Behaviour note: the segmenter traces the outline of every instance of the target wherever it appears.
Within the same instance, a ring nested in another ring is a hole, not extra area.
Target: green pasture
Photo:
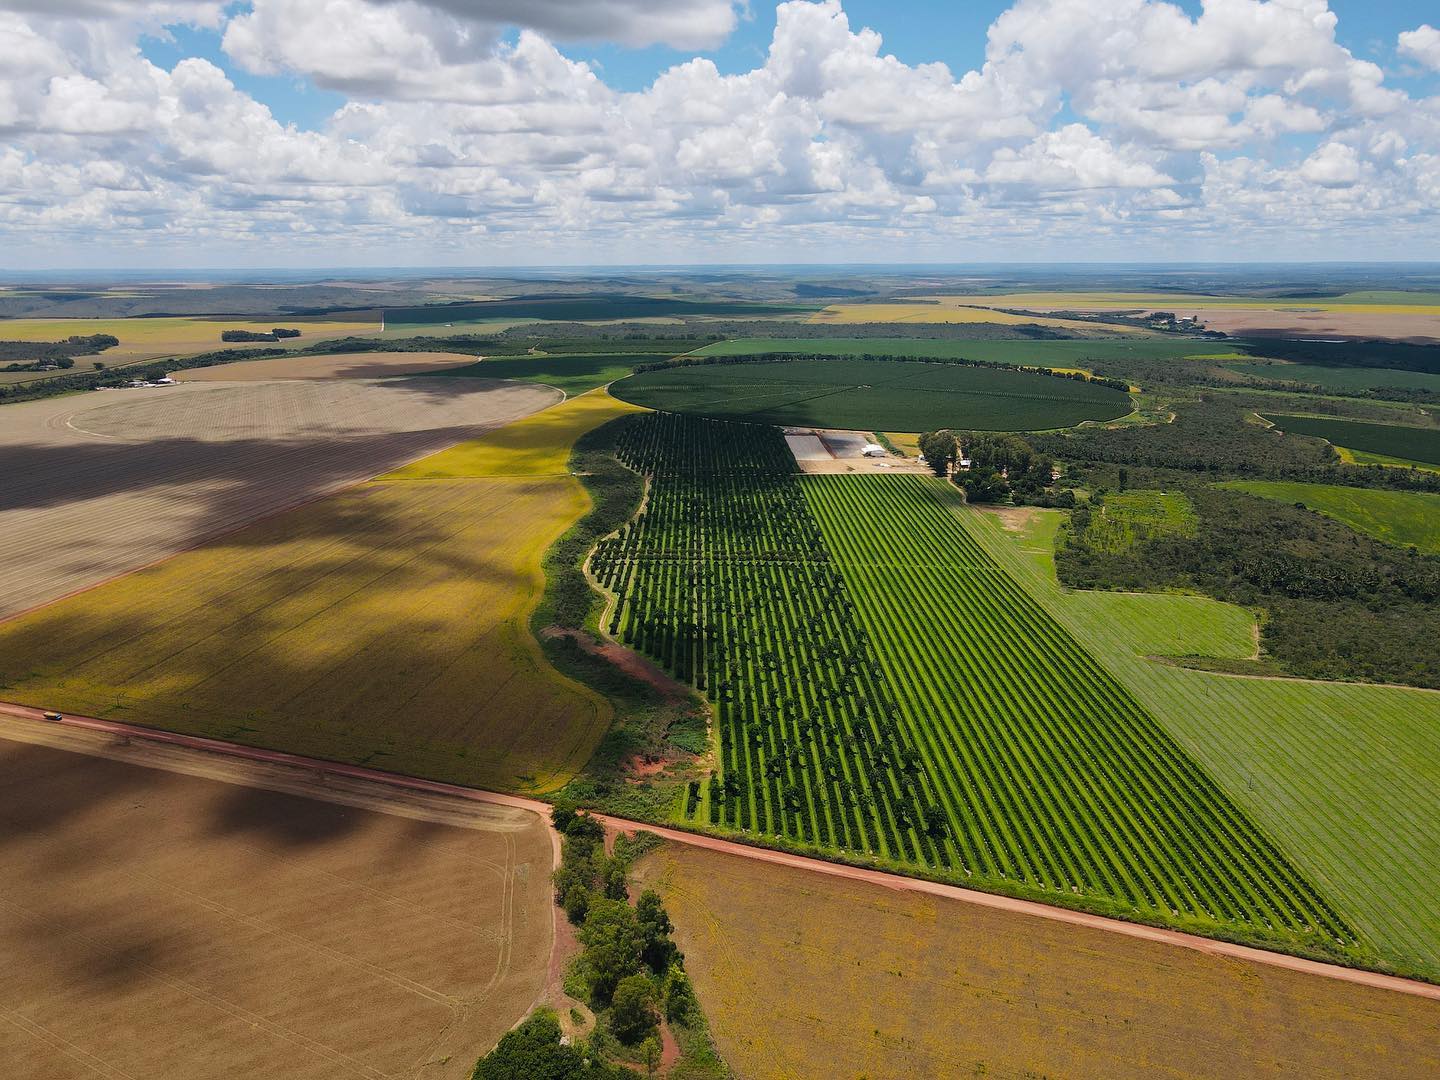
[[[1360,532],[1385,542],[1404,547],[1414,547],[1427,554],[1440,554],[1440,494],[1351,487],[1297,482],[1251,481],[1230,481],[1219,485],[1262,497],[1289,503],[1302,503],[1307,507],[1337,520]]]
[[[1321,438],[1336,446],[1416,462],[1440,465],[1440,429],[1373,423],[1326,417],[1283,415],[1264,415],[1266,419],[1285,432]]]
[[[1234,370],[1268,379],[1317,385],[1326,389],[1360,391],[1376,388],[1394,388],[1427,390],[1440,392],[1440,374],[1381,368],[1343,367],[1303,364],[1268,364],[1251,362],[1231,365]]]
[[[1255,655],[1254,620],[1244,610],[1201,597],[1069,591],[1057,585],[1052,550],[1062,511],[1025,511],[1029,523],[1020,531],[992,512],[961,508],[955,514],[978,543],[1116,677],[1287,853],[1307,876],[1384,957],[1406,969],[1440,978],[1440,831],[1433,826],[1440,817],[1440,693],[1418,689],[1221,675],[1158,662],[1150,657],[1190,655],[1239,659]]]
[[[866,355],[959,358],[988,362],[1059,368],[1083,368],[1092,362],[1129,358],[1179,358],[1215,354],[1216,342],[1157,338],[1129,340],[1096,339],[1092,340],[1067,339],[985,340],[890,338],[742,338],[715,343],[696,350],[694,355],[707,356],[753,355],[769,353],[791,353],[820,356],[853,357]]]

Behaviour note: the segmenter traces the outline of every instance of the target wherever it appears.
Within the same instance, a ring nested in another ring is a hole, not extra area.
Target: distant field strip
[[[1296,482],[1254,481],[1231,481],[1221,486],[1284,502],[1300,503],[1377,539],[1401,546],[1413,546],[1426,554],[1440,554],[1440,494],[1360,488]]]
[[[622,599],[611,628],[716,701],[720,772],[707,794],[692,790],[686,811],[711,823],[880,855],[1045,894],[1080,895],[1195,926],[1241,924],[1291,940],[1349,941],[1352,931],[1279,852],[1121,687],[971,540],[953,512],[958,496],[941,481],[895,476],[796,477],[776,432],[666,415],[637,421],[622,442],[622,457],[653,477],[648,508],[620,537],[602,544],[593,561],[598,576]]]
[[[1150,338],[1063,340],[983,340],[979,339],[871,338],[740,338],[720,342],[695,350],[694,355],[707,356],[750,355],[774,352],[847,357],[869,355],[953,358],[1037,366],[1070,367],[1092,361],[1138,357],[1181,357],[1214,354],[1215,342]]]
[[[535,455],[508,452],[524,438],[502,428],[486,459],[469,443],[467,474],[428,479],[396,473],[278,517],[0,626],[0,688],[13,700],[479,786],[544,792],[564,784],[588,759],[612,716],[607,702],[552,669],[528,630],[528,620],[543,588],[542,554],[586,509],[587,497],[576,479],[536,469]],[[564,438],[625,410],[600,398],[598,408],[583,398],[535,416],[539,441]]]
[[[1427,428],[1362,422],[1335,418],[1286,415],[1266,415],[1265,418],[1285,432],[1322,438],[1336,446],[1428,464],[1440,464],[1440,428]]]
[[[946,427],[992,430],[1041,430],[1069,427],[1087,420],[1111,420],[1131,411],[1130,397],[1118,390],[1094,383],[1020,371],[949,364],[857,359],[805,360],[781,362],[682,366],[634,375],[614,385],[615,395],[648,408],[746,422],[890,431],[920,431]]]
[[[1245,657],[1253,650],[1253,619],[1240,608],[1193,596],[1070,591],[1059,587],[1054,576],[1053,535],[1062,514],[1036,510],[1034,523],[1024,534],[1005,527],[996,514],[960,507],[955,515],[992,558],[1089,649],[1249,814],[1277,839],[1303,872],[1386,956],[1440,977],[1440,831],[1433,826],[1440,817],[1440,693],[1416,689],[1284,679],[1231,677],[1159,663],[1148,657],[1182,655]]]
[[[1362,390],[1380,387],[1409,388],[1440,391],[1440,374],[1373,367],[1341,367],[1299,364],[1259,363],[1241,363],[1226,365],[1231,369],[1268,379],[1313,384],[1330,389]]]

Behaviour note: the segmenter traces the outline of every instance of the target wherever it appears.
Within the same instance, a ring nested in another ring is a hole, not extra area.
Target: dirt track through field
[[[404,1077],[464,1080],[475,1060],[527,1012],[544,989],[554,931],[549,879],[554,851],[541,818],[496,804],[445,805],[427,798],[367,800],[363,791],[334,793],[321,801],[263,789],[230,759],[186,752],[164,761],[167,747],[151,742],[125,762],[125,748],[72,745],[76,731],[8,729],[0,746],[0,956],[0,1074],[8,1080],[68,1080],[72,1077],[282,1077],[304,1080]]]
[[[676,843],[804,871],[963,902],[985,908],[1098,930],[1238,961],[1263,965],[1440,1002],[1440,985],[1324,963],[1189,934],[993,894],[752,846],[724,839],[600,814],[594,815],[609,828],[627,832],[645,830]],[[20,722],[14,732],[79,729],[125,739],[127,754],[154,743],[201,755],[220,754],[236,760],[295,770],[308,774],[320,791],[336,779],[385,786],[405,793],[399,800],[402,806],[413,793],[526,809],[548,817],[551,807],[543,801],[474,789],[208,739],[143,728],[95,718],[67,716],[58,724],[42,721],[39,708],[0,702],[0,716]],[[372,795],[383,802],[386,797],[375,788]]]
[[[549,387],[489,381],[401,377],[392,379],[188,384],[149,389],[97,392],[0,407],[0,457],[5,473],[0,492],[0,534],[5,540],[5,559],[0,571],[0,620],[148,564],[248,522],[316,498],[537,411],[562,398]]]

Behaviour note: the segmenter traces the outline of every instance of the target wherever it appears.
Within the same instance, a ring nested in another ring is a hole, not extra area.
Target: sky
[[[920,262],[1440,260],[1440,8],[1391,0],[1012,0],[786,0],[163,0],[0,0],[0,268],[480,266]]]

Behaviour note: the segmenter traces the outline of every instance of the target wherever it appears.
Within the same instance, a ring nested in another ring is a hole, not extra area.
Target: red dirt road
[[[743,843],[596,813],[596,818],[609,827],[623,832],[649,831],[667,840],[745,858],[868,883],[900,891],[918,892],[984,907],[1095,929],[1205,953],[1440,1001],[1440,986],[1326,963],[1217,940],[1034,902],[747,845]],[[45,721],[41,709],[0,701],[0,714],[43,725],[77,728],[277,766],[286,766],[325,776],[336,776],[434,795],[530,810],[549,820],[550,804],[538,800],[469,788],[275,751],[135,726],[101,719],[66,715],[59,721]],[[559,865],[560,837],[551,830],[555,864]]]

